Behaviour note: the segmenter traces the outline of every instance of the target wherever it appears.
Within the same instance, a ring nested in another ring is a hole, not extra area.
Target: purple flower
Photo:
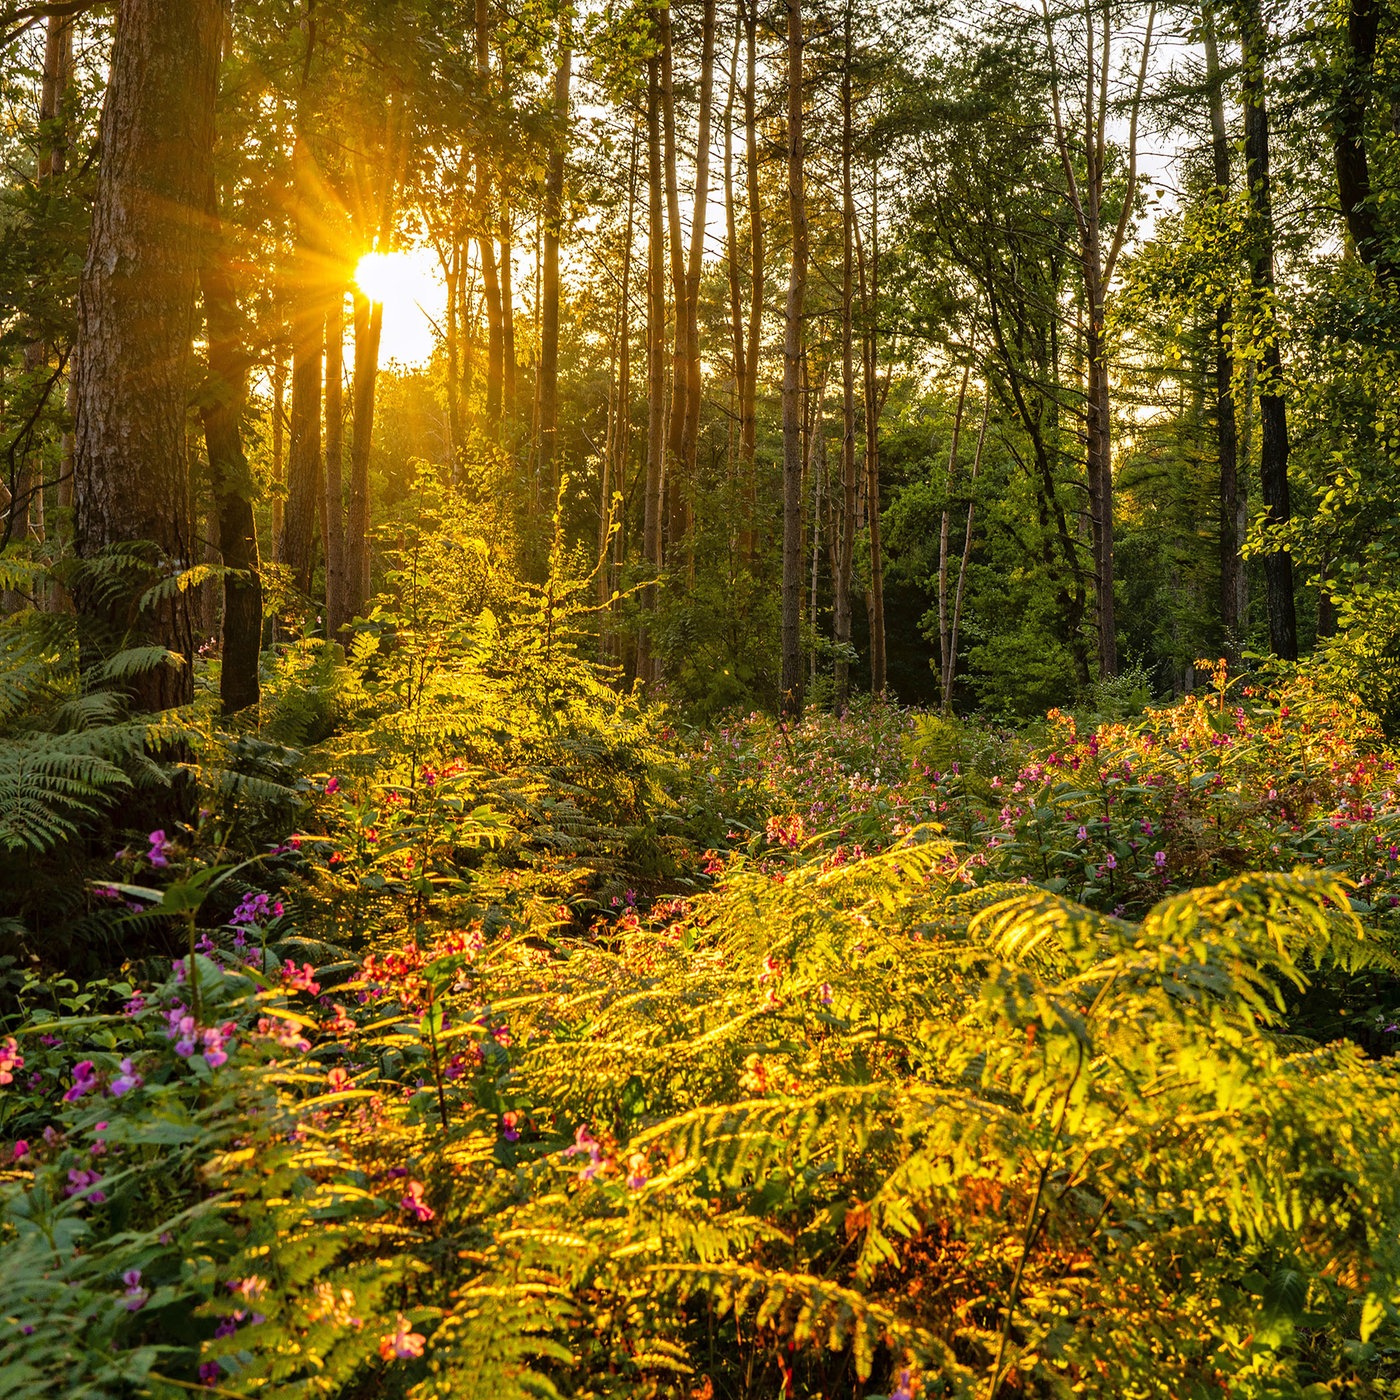
[[[199,1367],[199,1379],[207,1386],[213,1386],[219,1379],[221,1375],[221,1369],[217,1362],[203,1362]]]
[[[905,1368],[900,1372],[895,1389],[890,1392],[889,1400],[913,1400],[914,1390],[911,1369]]]
[[[147,857],[152,866],[160,868],[166,867],[169,863],[165,853],[170,844],[163,829],[158,829],[150,833],[148,838],[149,846]]]
[[[22,1068],[25,1063],[24,1057],[19,1053],[17,1040],[12,1035],[0,1043],[0,1085],[6,1085],[13,1082],[13,1071]]]
[[[73,1084],[63,1096],[63,1102],[74,1102],[96,1088],[96,1079],[94,1063],[89,1059],[77,1063],[73,1069]]]
[[[340,788],[340,784],[337,777],[331,776],[324,787],[327,794],[335,794]]]
[[[1155,866],[1160,870],[1164,870],[1167,860],[1166,853],[1161,850],[1155,852],[1153,859]]]
[[[141,1309],[149,1298],[149,1291],[141,1286],[141,1269],[133,1269],[125,1272],[122,1277],[125,1288],[125,1306],[126,1310],[133,1312]]]
[[[81,1196],[95,1204],[101,1204],[106,1200],[105,1193],[95,1189],[102,1181],[102,1175],[95,1170],[71,1169],[67,1173],[69,1184],[64,1190],[65,1197]]]
[[[1081,841],[1087,840],[1088,833],[1085,826],[1082,825],[1078,827],[1077,834],[1077,839]]]

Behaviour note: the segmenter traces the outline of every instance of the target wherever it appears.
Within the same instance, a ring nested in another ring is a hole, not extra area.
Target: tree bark
[[[220,225],[216,189],[210,181],[210,248],[201,271],[208,351],[209,380],[200,407],[214,500],[219,551],[225,570],[224,580],[220,699],[226,716],[258,704],[260,696],[259,670],[262,630],[262,586],[253,506],[256,488],[243,446],[240,423],[247,396],[247,378],[251,357],[237,303],[226,238]]]
[[[346,578],[346,523],[343,484],[343,372],[345,324],[343,288],[331,298],[326,319],[324,516],[325,520],[326,636],[335,639],[348,622]]]
[[[559,261],[565,152],[566,147],[572,53],[566,41],[568,19],[566,11],[561,17],[561,54],[554,78],[553,113],[555,128],[548,160],[544,196],[543,227],[542,312],[540,377],[540,471],[554,479],[554,464],[557,447],[559,325],[560,303]]]
[[[665,237],[660,120],[660,59],[655,54],[647,62],[648,226],[647,349],[648,369],[648,422],[643,537],[643,557],[652,575],[659,574],[662,561],[661,520],[665,441]],[[638,646],[638,678],[647,683],[656,680],[659,674],[652,650],[651,623],[644,623]],[[643,589],[642,602],[646,614],[657,611],[657,587],[653,581]]]
[[[787,0],[787,167],[791,239],[790,272],[785,315],[784,370],[782,393],[783,458],[783,540],[781,614],[781,704],[783,713],[789,717],[801,714],[803,680],[801,656],[802,550],[802,410],[800,388],[803,317],[808,255],[808,240],[804,182],[803,81],[803,24],[801,0]]]
[[[363,616],[370,596],[369,504],[369,466],[372,444],[375,398],[383,315],[382,303],[370,301],[357,290],[354,294],[354,361],[352,387],[351,481],[347,517],[346,572],[346,612],[349,617]]]
[[[1247,613],[1247,575],[1241,553],[1248,526],[1247,494],[1239,477],[1234,381],[1234,361],[1231,338],[1232,305],[1228,295],[1216,309],[1214,319],[1216,435],[1220,477],[1220,615],[1226,655],[1233,663],[1239,660]],[[1202,38],[1205,51],[1213,167],[1217,201],[1227,203],[1231,187],[1230,146],[1224,110],[1223,86],[1212,6],[1209,0],[1202,7]]]
[[[75,463],[75,547],[80,557],[90,558],[113,544],[147,541],[153,550],[152,574],[178,572],[192,563],[193,549],[186,425],[196,288],[202,257],[203,224],[212,170],[214,115],[223,10],[220,0],[119,0],[107,87],[89,249],[79,288]],[[157,710],[189,702],[193,695],[193,641],[188,592],[175,589],[140,619],[130,598],[113,604],[106,593],[87,588],[76,600],[81,609],[125,630],[138,626],[179,658],[178,664],[147,671],[132,684],[141,708]]]
[[[744,94],[746,185],[750,233],[750,295],[748,313],[748,341],[744,361],[745,377],[740,390],[740,464],[745,496],[744,537],[741,541],[741,551],[752,568],[756,552],[758,510],[756,464],[756,394],[764,298],[764,224],[761,198],[756,101],[757,38],[757,0],[739,0],[745,27],[746,59]]]
[[[878,165],[872,162],[871,183],[870,252],[868,267],[857,224],[857,271],[863,323],[862,345],[865,433],[865,464],[864,481],[871,561],[871,576],[867,596],[870,642],[871,685],[874,696],[883,697],[887,683],[886,644],[884,612],[882,530],[879,470],[879,426],[885,396],[879,380],[877,325],[879,286],[879,188]]]
[[[1269,525],[1284,526],[1292,518],[1287,470],[1289,446],[1276,312],[1269,158],[1269,131],[1265,70],[1266,33],[1259,0],[1243,0],[1241,21],[1244,148],[1250,212],[1252,253],[1251,280],[1261,305],[1261,323],[1255,332],[1261,340],[1259,394],[1261,495]],[[1297,630],[1291,554],[1279,547],[1263,556],[1271,650],[1284,659],[1295,660],[1298,654]]]
[[[688,349],[686,339],[686,269],[680,221],[676,128],[674,107],[673,32],[670,5],[664,4],[657,7],[661,43],[660,96],[662,123],[663,157],[673,313],[673,341],[671,375],[671,399],[667,423],[663,486],[664,544],[667,551],[685,536],[687,482],[683,476],[682,442],[686,404]]]
[[[833,584],[833,635],[839,651],[850,646],[852,629],[852,595],[856,502],[856,429],[854,355],[854,244],[856,215],[853,190],[852,6],[848,2],[844,16],[843,63],[840,86],[841,120],[842,270],[841,297],[842,446],[841,461],[841,510],[836,541],[836,569]],[[850,664],[840,655],[835,667],[835,704],[838,714],[847,708],[850,689]]]

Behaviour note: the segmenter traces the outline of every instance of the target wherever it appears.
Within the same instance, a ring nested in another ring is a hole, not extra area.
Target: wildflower
[[[198,1370],[199,1378],[204,1385],[211,1387],[221,1378],[221,1368],[217,1362],[210,1361],[201,1363]]]
[[[315,1305],[308,1310],[309,1320],[313,1322],[327,1320],[338,1326],[359,1328],[364,1324],[361,1318],[353,1315],[356,1295],[348,1288],[342,1288],[338,1295],[330,1284],[322,1282],[314,1287]]]
[[[506,1111],[502,1116],[502,1136],[505,1141],[513,1143],[519,1140],[520,1132],[518,1126],[522,1116],[514,1111]]]
[[[1109,853],[1106,857],[1105,862],[1105,868],[1109,870],[1113,870],[1117,868],[1117,862],[1116,857],[1113,853]]]
[[[326,1033],[336,1035],[346,1035],[354,1030],[355,1024],[348,1015],[344,1007],[339,1003],[333,1003],[333,1008],[335,1015],[326,1021],[322,1028]]]
[[[64,1191],[65,1198],[82,1195],[84,1199],[99,1205],[107,1200],[104,1192],[96,1189],[103,1179],[101,1173],[95,1170],[79,1169],[70,1169],[67,1173],[69,1184]]]
[[[913,1378],[910,1369],[906,1368],[900,1372],[895,1389],[890,1392],[889,1400],[912,1400],[915,1392]]]
[[[412,1332],[408,1320],[400,1313],[397,1319],[397,1325],[394,1333],[385,1336],[380,1340],[379,1353],[384,1360],[405,1360],[422,1356],[424,1350],[426,1339],[423,1335]]]
[[[227,1062],[228,1056],[225,1046],[227,1042],[227,1034],[232,1027],[208,1028],[201,1033],[204,1048],[203,1056],[208,1066],[212,1069],[217,1068]]]
[[[130,1019],[141,1013],[146,1007],[145,996],[138,990],[124,1005],[123,1014]]]
[[[158,829],[150,833],[148,838],[149,844],[147,858],[152,866],[160,868],[166,867],[169,862],[165,853],[170,844],[163,829]]]
[[[148,1290],[142,1287],[141,1280],[142,1274],[140,1269],[133,1269],[125,1272],[122,1277],[123,1282],[126,1286],[125,1293],[125,1307],[127,1311],[134,1312],[143,1307],[150,1295]]]
[[[327,781],[325,787],[325,791],[328,795],[332,795],[339,791],[340,785],[338,778],[332,775]]]
[[[1159,850],[1153,855],[1154,863],[1158,870],[1164,870],[1167,859],[1165,851]]]
[[[351,1083],[350,1077],[346,1071],[339,1066],[329,1071],[326,1082],[332,1093],[339,1093],[349,1088]]]
[[[1087,840],[1088,835],[1086,826],[1082,825],[1078,827],[1077,834],[1077,839],[1081,841]]]
[[[629,1156],[626,1183],[630,1190],[639,1190],[648,1182],[648,1176],[646,1171],[647,1163],[647,1156],[641,1152],[634,1152]]]
[[[288,959],[284,964],[280,974],[283,987],[287,989],[303,991],[312,996],[319,995],[321,985],[315,981],[312,966],[308,963],[303,964],[300,971],[292,960]]]
[[[15,1142],[12,1151],[12,1157],[16,1162],[28,1155],[31,1149],[28,1140],[20,1139]]]
[[[422,1183],[416,1180],[410,1180],[405,1194],[400,1202],[401,1208],[421,1223],[425,1223],[434,1219],[435,1213],[425,1202],[422,1196],[423,1188]]]
[[[0,1043],[0,1085],[6,1085],[13,1082],[13,1071],[22,1068],[25,1063],[24,1057],[19,1053],[17,1040],[12,1035]]]
[[[310,1043],[304,1036],[299,1026],[294,1022],[277,1018],[260,1017],[257,1023],[256,1034],[275,1040],[278,1045],[304,1053],[310,1049]]]
[[[74,1102],[96,1088],[96,1077],[94,1063],[89,1059],[77,1063],[73,1069],[73,1084],[63,1096],[63,1102]]]
[[[259,926],[268,920],[271,909],[270,895],[260,892],[250,891],[244,895],[240,903],[228,919],[228,924],[236,926]]]

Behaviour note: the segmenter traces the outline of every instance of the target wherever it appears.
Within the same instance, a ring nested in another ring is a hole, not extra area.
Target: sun
[[[404,251],[386,253],[372,252],[364,254],[356,265],[354,279],[361,292],[373,301],[389,304],[416,301],[420,299],[424,286],[423,270],[411,253]]]
[[[435,323],[440,320],[445,303],[445,289],[440,268],[430,249],[412,248],[388,252],[370,252],[362,256],[355,267],[354,281],[361,294],[384,306],[382,349],[385,358],[409,367],[428,363],[436,342]]]

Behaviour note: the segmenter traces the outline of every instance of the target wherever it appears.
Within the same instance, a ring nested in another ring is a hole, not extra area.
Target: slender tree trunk
[[[964,591],[974,520],[976,483],[979,474],[991,406],[991,395],[989,390],[984,400],[984,408],[970,478],[969,497],[947,653],[943,675],[944,714],[950,713],[956,675],[959,631],[964,599]]]
[[[802,708],[801,624],[802,508],[802,461],[800,382],[803,320],[808,254],[808,241],[804,183],[803,82],[803,24],[801,0],[787,0],[787,154],[791,240],[790,274],[785,315],[784,370],[782,397],[783,455],[783,559],[781,609],[781,702],[784,715],[800,715]]]
[[[938,599],[940,645],[941,712],[948,715],[951,705],[952,645],[948,589],[950,514],[956,483],[958,453],[967,392],[972,368],[970,359],[963,374],[955,412],[946,477],[945,504],[941,514],[937,595]]]
[[[1252,283],[1261,302],[1259,404],[1261,439],[1261,495],[1270,525],[1283,526],[1292,518],[1287,470],[1289,447],[1276,313],[1269,158],[1269,132],[1265,71],[1266,34],[1259,0],[1243,0],[1241,23],[1242,59],[1242,102],[1244,113],[1244,150],[1252,229]],[[1263,556],[1271,650],[1288,661],[1298,658],[1298,644],[1291,555],[1281,547]]]
[[[224,14],[220,0],[120,0],[116,12],[88,255],[79,285],[75,463],[75,547],[87,559],[113,544],[149,541],[157,575],[190,567],[194,553],[186,427],[196,290],[212,162],[217,71]],[[188,592],[176,589],[139,619],[129,599],[113,604],[105,593],[82,589],[76,603],[87,613],[124,628],[137,626],[181,659],[177,666],[160,666],[138,677],[132,686],[139,706],[158,711],[193,698],[193,641]]]
[[[600,553],[610,546],[611,558],[601,572],[600,603],[607,603],[617,586],[617,567],[621,560],[621,523],[614,515],[613,495],[625,504],[627,473],[631,433],[630,411],[631,379],[630,347],[631,325],[631,281],[635,218],[637,163],[637,143],[634,135],[629,153],[627,214],[623,237],[622,268],[618,315],[617,382],[613,424],[604,465],[604,484],[600,530]]]
[[[756,554],[758,514],[756,458],[756,397],[765,287],[764,221],[761,198],[756,101],[757,40],[757,0],[740,0],[745,29],[746,61],[744,93],[746,185],[750,233],[750,296],[748,314],[748,341],[744,361],[745,377],[740,390],[740,460],[745,496],[743,553],[751,568]]]
[[[325,503],[326,635],[335,639],[350,620],[346,582],[346,523],[343,484],[343,366],[345,326],[343,288],[332,297],[326,320],[325,439]]]
[[[648,240],[647,335],[648,381],[648,420],[643,539],[643,556],[651,573],[659,573],[662,561],[661,520],[665,441],[665,232],[660,120],[660,60],[654,55],[647,63]],[[648,623],[638,639],[638,678],[650,683],[659,677]],[[649,583],[641,596],[645,612],[654,614],[657,604],[657,584]]]
[[[283,528],[285,493],[285,442],[287,371],[283,345],[273,345],[272,384],[273,392],[272,445],[273,460],[272,469],[271,535],[274,561],[281,562],[280,544]]]
[[[500,256],[498,268],[498,279],[501,309],[502,412],[507,421],[514,418],[517,406],[517,370],[513,291],[512,216],[508,199],[502,191],[499,224],[499,238]]]
[[[837,556],[833,592],[833,631],[839,654],[835,670],[835,703],[838,714],[848,707],[850,687],[850,665],[843,652],[850,646],[852,630],[852,581],[854,557],[856,499],[856,430],[854,352],[854,244],[856,215],[853,190],[852,7],[848,2],[844,16],[843,63],[840,88],[841,118],[842,268],[841,301],[842,445],[841,462],[841,515],[836,541]]]
[[[1241,552],[1247,531],[1247,495],[1238,474],[1237,435],[1234,388],[1234,365],[1231,337],[1232,306],[1228,295],[1216,308],[1213,328],[1215,351],[1215,412],[1220,481],[1220,617],[1227,655],[1232,662],[1238,662],[1247,615],[1247,576]],[[1227,203],[1231,189],[1230,146],[1224,110],[1223,88],[1212,3],[1202,5],[1202,37],[1205,51],[1214,180],[1218,202]]]
[[[1359,259],[1372,269],[1383,287],[1393,288],[1400,280],[1400,265],[1387,243],[1372,184],[1366,140],[1366,116],[1375,88],[1374,66],[1385,0],[1347,0],[1347,36],[1334,119],[1328,124],[1333,138],[1333,154],[1340,203],[1351,243]],[[1400,130],[1400,119],[1394,125]]]
[[[250,355],[237,304],[226,239],[220,226],[215,187],[210,181],[208,251],[201,272],[208,350],[209,381],[200,406],[215,507],[219,551],[225,569],[220,694],[223,713],[232,714],[258,704],[260,697],[259,670],[262,626],[262,590],[253,504],[256,488],[243,446],[240,423],[246,397]]]
[[[865,432],[865,458],[864,487],[871,559],[871,575],[867,597],[872,695],[883,696],[887,686],[886,645],[884,610],[882,530],[879,469],[879,426],[885,396],[879,381],[877,324],[879,287],[879,188],[878,165],[872,162],[871,185],[870,252],[868,264],[856,225],[857,268],[863,323],[862,344]]]
[[[485,415],[487,422],[495,428],[501,419],[504,364],[504,343],[502,301],[494,243],[488,228],[478,235],[478,246],[483,277],[484,297],[488,328]],[[484,210],[480,217],[489,220],[489,212]]]
[[[667,423],[663,491],[663,529],[667,551],[685,537],[687,481],[684,476],[682,445],[686,407],[688,351],[686,336],[686,269],[680,217],[674,90],[673,27],[669,3],[657,7],[661,41],[660,98],[661,102],[664,170],[673,316],[673,341],[671,375],[671,400]]]
[[[701,74],[697,130],[696,179],[686,281],[685,309],[686,325],[687,378],[680,454],[684,480],[692,483],[696,477],[702,384],[701,352],[699,339],[698,306],[709,198],[709,172],[712,118],[716,19],[716,0],[703,0]]]
[[[352,386],[351,476],[347,520],[346,565],[346,612],[348,617],[363,616],[370,596],[369,499],[369,466],[372,443],[376,386],[383,315],[383,303],[369,301],[358,289],[354,295],[354,360]]]
[[[562,50],[554,81],[553,112],[556,129],[549,156],[545,187],[542,286],[543,303],[541,341],[540,396],[540,437],[541,471],[555,479],[554,464],[557,447],[559,322],[560,305],[559,260],[565,151],[566,146],[572,54],[561,33]],[[568,17],[565,13],[561,18],[561,30],[567,32]]]
[[[737,85],[741,28],[736,22],[730,68],[728,93],[724,113],[724,157],[723,174],[726,238],[726,263],[730,308],[732,383],[731,411],[728,436],[728,467],[731,490],[735,479],[736,454],[735,450],[736,428],[740,416],[746,372],[741,280],[734,178],[733,122]],[[738,535],[741,550],[744,546],[745,528],[741,520]],[[730,533],[731,549],[736,537]]]

